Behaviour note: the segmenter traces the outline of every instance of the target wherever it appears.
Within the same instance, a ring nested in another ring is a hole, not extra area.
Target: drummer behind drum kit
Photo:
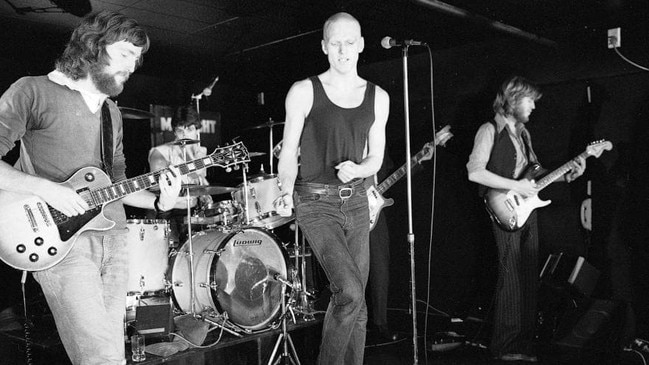
[[[271,230],[291,222],[295,217],[282,217],[275,210],[273,203],[283,193],[278,177],[273,174],[265,174],[246,179],[247,164],[243,163],[244,168],[234,167],[242,172],[244,182],[236,187],[183,185],[186,198],[230,193],[232,199],[208,204],[192,215],[189,208],[185,222],[188,226],[199,225],[203,228],[196,233],[188,235],[188,240],[178,250],[170,249],[168,238],[169,228],[166,220],[128,220],[129,272],[126,325],[142,331],[138,323],[133,323],[138,309],[146,309],[146,303],[173,303],[175,313],[191,315],[236,336],[266,331],[282,326],[283,331],[271,356],[271,361],[278,349],[280,341],[284,341],[284,352],[281,356],[299,364],[290,336],[286,332],[286,319],[289,311],[302,313],[305,320],[313,320],[313,314],[306,290],[295,268],[302,268],[301,276],[305,279],[305,244],[303,238],[301,250],[298,238],[298,228],[295,229],[295,263],[291,264],[285,245]],[[198,142],[193,140],[176,141],[181,147]],[[289,298],[286,294],[286,286],[292,289]],[[287,354],[289,343],[293,354]],[[248,153],[252,156],[264,154]]]

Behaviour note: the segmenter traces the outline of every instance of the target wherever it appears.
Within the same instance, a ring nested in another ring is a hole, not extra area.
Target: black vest
[[[493,119],[489,122],[494,126],[496,133],[494,138],[494,142],[486,169],[493,173],[506,178],[515,178],[516,160],[517,156],[515,147],[512,142],[506,126],[498,133],[497,123]],[[479,187],[479,193],[481,197],[487,192],[488,187],[481,185]]]

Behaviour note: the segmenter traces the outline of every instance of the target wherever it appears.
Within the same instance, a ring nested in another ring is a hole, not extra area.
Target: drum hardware
[[[287,286],[292,288],[293,290],[297,290],[294,283],[290,282],[284,278],[279,273],[273,274],[273,279],[280,282],[282,285],[281,294],[282,292],[282,306],[281,323],[282,331],[279,335],[272,352],[267,365],[276,364],[288,364],[301,365],[296,350],[289,332],[287,328],[287,317],[290,312],[294,323],[295,323],[295,317],[292,309],[294,304],[294,300],[286,298],[286,290]],[[282,353],[275,359],[280,345],[282,345]],[[291,269],[291,275],[295,278],[297,274],[295,269]]]
[[[277,122],[273,121],[271,117],[267,122],[261,124],[246,128],[243,130],[252,130],[256,129],[269,128],[269,159],[270,173],[273,174],[273,148],[274,144],[273,137],[273,131],[275,126],[285,124],[285,121]]]
[[[194,318],[201,320],[220,328],[225,331],[239,338],[243,337],[242,333],[237,332],[236,329],[233,330],[227,321],[228,321],[227,313],[226,312],[222,315],[219,315],[211,317],[199,314],[194,315]],[[212,318],[222,321],[220,323],[214,320]]]
[[[295,306],[296,311],[302,314],[304,321],[311,321],[315,320],[312,303],[309,299],[309,297],[314,298],[313,294],[309,293],[306,287],[306,241],[304,235],[301,236],[301,245],[299,231],[296,221],[296,226],[294,232],[294,239],[295,243],[294,249],[295,263],[293,267],[300,268],[301,282],[296,270],[294,273],[294,277],[293,279],[296,284],[296,287],[292,295],[295,295],[295,301],[300,304]]]

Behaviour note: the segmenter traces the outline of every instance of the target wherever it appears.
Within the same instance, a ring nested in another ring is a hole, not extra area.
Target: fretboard
[[[158,185],[158,180],[161,175],[170,171],[169,167],[161,170],[156,171],[118,182],[108,186],[90,191],[90,195],[92,199],[92,204],[97,207],[120,199],[130,194],[153,187]],[[179,169],[181,175],[185,175],[207,167],[212,166],[214,162],[210,155],[199,159],[194,160],[174,166]]]
[[[536,183],[540,190],[544,188],[566,173],[571,170],[572,166],[571,165],[571,160],[553,171],[541,179],[536,182]],[[576,157],[586,158],[590,156],[589,155],[586,150]]]
[[[386,191],[406,174],[407,170],[407,164],[404,164],[398,169],[389,176],[382,182],[377,186],[377,190],[379,193],[383,193]],[[412,166],[420,162],[423,157],[426,153],[428,148],[431,148],[426,145],[423,149],[418,152],[415,156],[411,158],[411,166]]]

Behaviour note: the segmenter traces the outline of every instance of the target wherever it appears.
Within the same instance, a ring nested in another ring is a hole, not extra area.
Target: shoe
[[[534,362],[538,362],[538,358],[537,357],[533,355],[519,354],[513,354],[509,353],[511,354],[506,354],[496,357],[496,359],[503,361],[517,361]]]

